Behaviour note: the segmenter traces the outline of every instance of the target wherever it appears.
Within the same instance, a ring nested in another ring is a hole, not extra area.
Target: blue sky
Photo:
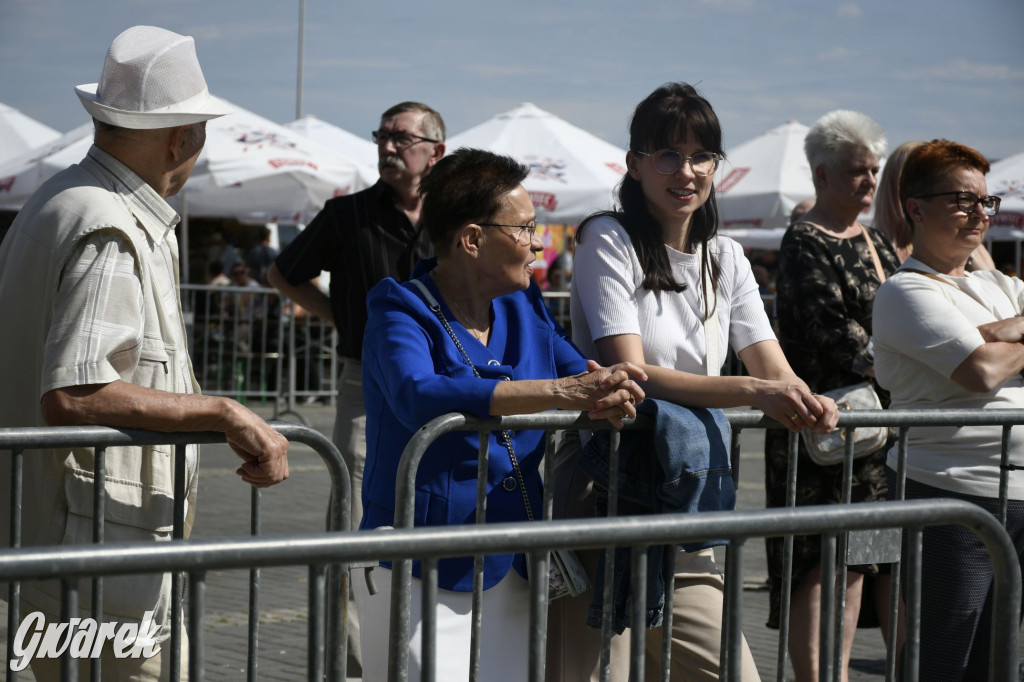
[[[723,123],[726,150],[791,118],[807,124],[834,108],[856,108],[876,118],[887,132],[891,148],[906,140],[948,137],[975,147],[993,159],[1024,151],[1024,7],[1022,0],[636,0],[519,0],[442,0],[432,3],[307,0],[303,110],[367,138],[385,108],[404,99],[424,100],[443,113],[450,136],[528,100],[624,148],[629,115],[637,102],[663,81],[680,80],[694,83],[708,97]],[[132,24],[153,24],[194,36],[211,92],[281,123],[296,118],[298,0],[0,0],[0,101],[63,132],[87,120],[73,92],[73,85],[97,81],[106,49],[114,35]]]

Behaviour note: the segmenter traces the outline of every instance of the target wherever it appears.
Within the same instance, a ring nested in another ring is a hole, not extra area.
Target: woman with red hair
[[[899,184],[901,205],[912,230],[912,254],[877,292],[874,304],[875,371],[878,383],[890,391],[893,409],[955,408],[959,409],[1024,408],[1024,282],[996,271],[967,271],[968,260],[982,242],[992,217],[999,211],[1000,198],[988,194],[985,177],[990,165],[979,152],[955,142],[936,140],[918,147],[908,155]],[[921,587],[920,679],[951,681],[988,679],[993,579],[993,567],[980,537],[960,525],[924,528]],[[1001,433],[1001,426],[913,427],[908,436],[906,499],[955,498],[970,501],[995,514],[999,506]],[[1010,431],[1008,477],[1007,530],[1024,562],[1024,446],[1024,429]],[[890,491],[894,490],[897,451],[894,447],[888,455]]]

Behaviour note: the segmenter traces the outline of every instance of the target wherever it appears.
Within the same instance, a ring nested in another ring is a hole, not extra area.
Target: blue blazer
[[[493,390],[500,380],[549,379],[585,372],[587,362],[547,310],[538,287],[531,282],[530,288],[492,300],[494,319],[488,346],[484,346],[455,319],[430,277],[420,277],[441,304],[443,313],[481,376],[477,378],[439,321],[411,282],[400,284],[389,278],[378,283],[367,296],[368,319],[362,354],[367,450],[362,495],[364,510],[361,529],[394,524],[396,475],[401,453],[414,433],[431,419],[452,411],[488,417]],[[454,525],[475,523],[478,432],[462,432],[443,435],[425,452],[416,477],[415,525]],[[508,450],[490,433],[487,511],[487,523],[522,521],[528,519]],[[513,432],[514,445],[535,518],[542,516],[542,486],[538,468],[543,454],[543,431]],[[439,588],[457,591],[472,591],[472,557],[464,557],[439,561]],[[525,578],[527,568],[522,555],[498,555],[485,558],[484,589],[499,583],[513,566]],[[413,574],[419,576],[420,566],[416,561]]]

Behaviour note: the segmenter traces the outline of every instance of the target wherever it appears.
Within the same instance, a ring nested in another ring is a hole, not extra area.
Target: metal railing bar
[[[792,575],[794,544],[794,539],[793,535],[787,535],[783,541],[782,590],[780,608],[780,615],[776,678],[777,682],[784,682],[788,657],[789,625],[791,614],[792,582]],[[788,459],[786,501],[786,508],[794,508],[796,500],[797,467],[799,447],[798,434],[791,432],[788,435]]]
[[[259,612],[260,590],[260,568],[250,568],[249,575],[250,588],[249,595],[248,633],[247,662],[247,681],[254,682],[258,679],[259,657]],[[250,493],[250,536],[260,536],[262,523],[261,508],[261,494],[259,488],[253,487]]]
[[[904,655],[905,679],[918,681],[920,670],[920,642],[921,620],[920,610],[922,594],[920,578],[908,581],[907,594],[906,637]],[[923,527],[913,527],[906,530],[908,575],[922,576],[923,554]],[[1011,679],[997,675],[990,679]],[[1010,629],[1015,633],[1019,626],[1015,625]],[[995,672],[998,668],[992,667],[990,674]],[[1017,649],[1014,644],[1014,656]]]
[[[12,448],[11,471],[12,490],[10,497],[10,520],[9,535],[11,546],[16,548],[21,546],[21,534],[23,467],[23,454],[21,448]],[[20,583],[16,581],[11,581],[8,587],[8,612],[7,621],[8,625],[7,640],[7,678],[9,682],[16,682],[18,675],[18,671],[13,670],[10,664],[14,657],[14,646],[15,638],[20,622]]]
[[[307,670],[308,680],[320,682],[324,677],[325,645],[326,566],[321,563],[310,563],[309,568],[308,630],[307,641],[308,647],[307,651],[308,663]]]
[[[643,545],[634,545],[631,549],[631,585],[630,640],[631,644],[630,655],[630,680],[637,682],[643,682],[645,673],[645,655],[647,591],[647,583],[648,547]],[[671,609],[671,593],[665,593],[665,610]],[[613,550],[608,550],[607,554],[613,554]],[[610,580],[606,579],[605,583],[609,584]]]
[[[829,655],[835,645],[836,635],[833,625],[836,609],[836,582],[845,585],[845,575],[836,578],[836,564],[837,540],[835,532],[828,532],[822,535],[821,548],[821,578],[819,632],[819,649],[818,666],[820,682],[828,682],[835,679],[834,672],[840,670],[833,657]]]
[[[661,682],[670,682],[671,668],[672,638],[672,629],[674,613],[674,608],[670,607],[669,596],[675,594],[675,559],[676,549],[674,545],[665,545],[663,552],[663,564],[661,569],[666,592],[666,607],[663,614],[662,639],[662,657],[660,669],[660,676]]]
[[[425,559],[421,565],[421,583],[422,587],[421,598],[422,629],[421,644],[421,682],[433,682],[437,677],[437,616],[436,609],[438,593],[438,563],[436,559]],[[479,679],[474,674],[474,669],[471,661],[470,674],[470,679]],[[477,674],[479,674],[479,660],[476,660]]]
[[[106,449],[102,447],[96,447],[94,453],[93,542],[98,545],[104,543],[105,527],[106,501],[105,481],[106,477]],[[103,580],[101,575],[92,579],[91,608],[92,617],[97,623],[102,621],[103,589]],[[102,657],[91,658],[90,665],[91,680],[102,680]]]
[[[202,571],[189,572],[189,630],[191,634],[189,644],[189,682],[202,682],[204,677],[205,641],[202,625],[205,612],[206,573]]]
[[[726,623],[723,629],[725,642],[720,649],[721,662],[719,670],[725,671],[724,680],[742,680],[741,667],[743,663],[742,648],[743,639],[742,630],[742,563],[743,541],[729,543],[726,561],[726,582],[725,589]]]
[[[481,554],[474,555],[471,623],[469,679],[474,682],[480,679],[482,642],[484,575],[485,557]],[[489,448],[490,432],[480,431],[478,443],[478,458],[476,512],[475,520],[478,525],[486,522],[487,485],[489,465]]]
[[[61,623],[70,623],[72,617],[76,617],[78,612],[79,596],[77,578],[62,579],[61,584],[62,595],[61,604]],[[61,673],[63,682],[77,682],[79,669],[78,662],[71,656],[71,647],[67,646],[61,656]]]
[[[530,612],[528,654],[528,679],[532,682],[543,682],[546,660],[546,641],[548,610],[547,590],[550,561],[550,552],[541,551],[528,555],[530,575],[537,578],[530,581]]]

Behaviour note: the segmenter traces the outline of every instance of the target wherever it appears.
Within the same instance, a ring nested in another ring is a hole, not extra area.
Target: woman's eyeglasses
[[[521,245],[531,243],[537,228],[537,224],[535,221],[525,225],[494,224],[492,223],[475,223],[482,227],[492,227],[499,228],[504,227],[516,229],[517,231],[509,235],[514,237],[517,243]],[[524,235],[526,238],[524,241]]]
[[[717,153],[703,152],[687,157],[674,150],[666,149],[650,153],[638,151],[634,151],[635,154],[650,157],[655,170],[660,174],[671,175],[679,171],[684,163],[688,162],[694,174],[701,177],[712,175],[717,169],[720,157]]]
[[[971,213],[976,205],[980,204],[985,214],[989,216],[993,216],[997,214],[999,210],[1001,202],[1001,197],[991,195],[985,196],[979,196],[969,191],[949,191],[943,192],[918,195],[911,198],[930,198],[942,196],[955,196],[956,200],[957,208],[964,213]]]

